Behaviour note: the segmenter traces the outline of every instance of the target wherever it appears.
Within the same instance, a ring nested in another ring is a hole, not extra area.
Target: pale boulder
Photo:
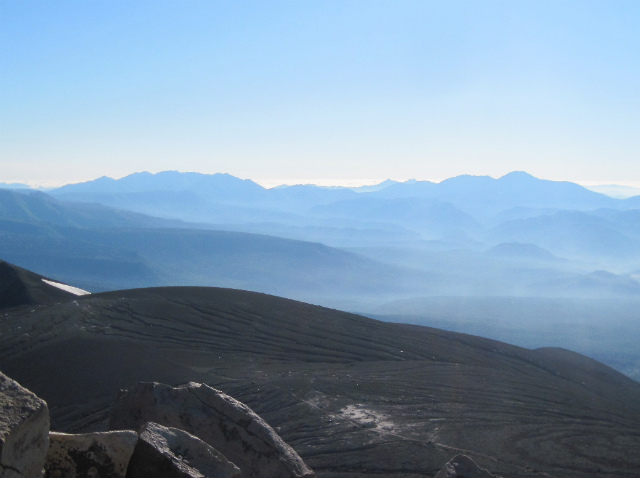
[[[220,391],[205,385],[192,382],[181,386],[175,387],[157,383],[140,383],[127,393],[122,394],[112,410],[110,421],[110,429],[137,429],[148,422],[155,422],[165,426],[182,429],[198,437],[216,449],[241,469],[241,476],[255,478],[310,478],[316,476],[294,450],[260,417],[247,406]]]
[[[198,438],[182,430],[164,426],[151,422],[143,426],[139,433],[139,440],[129,464],[127,478],[145,478],[149,477],[160,478],[235,478],[240,477],[240,469],[228,460],[219,452],[209,445]]]
[[[46,402],[0,372],[0,478],[35,478],[41,476],[49,444],[48,436],[49,430],[49,411]]]

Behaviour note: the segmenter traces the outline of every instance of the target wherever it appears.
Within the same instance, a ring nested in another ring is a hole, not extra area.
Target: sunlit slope
[[[508,476],[537,477],[632,476],[640,467],[640,385],[598,362],[557,348],[533,351],[478,337],[424,327],[385,323],[342,312],[262,294],[215,288],[160,288],[111,292],[82,297],[66,303],[9,311],[1,322],[0,348],[2,370],[49,401],[54,428],[70,431],[100,427],[118,390],[145,379],[178,384],[190,380],[204,381],[244,401],[270,422],[322,477],[362,477],[372,473],[398,477],[430,476],[461,449],[493,472]]]

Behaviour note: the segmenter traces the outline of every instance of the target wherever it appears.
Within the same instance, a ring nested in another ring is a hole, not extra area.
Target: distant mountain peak
[[[491,182],[492,184],[495,180],[487,175],[476,175],[465,174],[449,178],[444,180],[439,183],[440,185],[461,184],[477,184]]]
[[[251,180],[238,178],[226,173],[205,174],[196,172],[182,172],[172,170],[153,173],[146,171],[136,172],[119,179],[113,179],[104,176],[95,180],[76,184],[70,184],[52,191],[52,195],[73,193],[114,194],[151,192],[156,191],[168,191],[205,190],[209,193],[216,190],[223,190],[227,191],[236,190],[238,194],[245,193],[251,191],[255,192],[265,190],[261,186]]]
[[[499,178],[500,181],[505,180],[534,180],[538,181],[540,179],[524,171],[513,171]]]

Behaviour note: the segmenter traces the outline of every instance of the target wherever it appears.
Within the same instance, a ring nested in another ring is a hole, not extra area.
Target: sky
[[[541,178],[595,184],[640,185],[640,1],[633,1],[353,0],[230,1],[206,0],[0,0],[0,181],[50,186],[93,179],[104,175],[116,178],[135,172],[171,170],[227,173],[269,185],[285,183],[369,184],[386,179],[440,180],[462,174],[500,176],[518,169]]]

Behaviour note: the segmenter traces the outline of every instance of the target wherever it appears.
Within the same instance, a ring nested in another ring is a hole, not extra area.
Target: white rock
[[[49,431],[49,411],[46,402],[0,372],[0,478],[35,478],[40,477],[49,445],[48,435]]]
[[[128,478],[145,478],[149,477],[160,478],[236,478],[240,476],[240,469],[228,460],[218,451],[198,438],[182,430],[163,426],[152,422],[147,424],[140,430],[139,440],[129,465]]]
[[[175,388],[157,383],[141,383],[128,392],[122,395],[112,410],[110,421],[110,429],[127,429],[138,428],[148,422],[155,422],[165,426],[174,427],[184,430],[196,436],[216,449],[241,469],[243,477],[260,478],[310,478],[316,476],[294,450],[260,417],[247,406],[220,391],[205,385],[192,382]]]

